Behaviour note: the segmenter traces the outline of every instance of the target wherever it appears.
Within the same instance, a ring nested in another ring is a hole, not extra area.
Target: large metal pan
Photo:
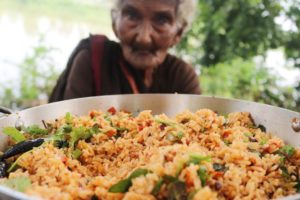
[[[152,110],[154,114],[166,113],[169,116],[174,116],[178,113],[187,109],[191,111],[195,111],[202,108],[208,108],[223,114],[240,111],[250,112],[256,124],[261,124],[265,126],[267,131],[281,138],[287,143],[299,148],[300,146],[300,133],[297,132],[300,125],[300,113],[272,106],[246,101],[197,95],[162,94],[141,94],[139,95],[116,95],[96,97],[91,97],[64,101],[45,105],[24,110],[18,113],[8,115],[0,118],[0,149],[5,149],[7,141],[7,137],[1,133],[3,127],[10,126],[14,126],[17,120],[21,120],[27,125],[37,124],[42,125],[42,120],[52,120],[63,115],[67,112],[77,115],[87,114],[90,110],[97,109],[107,110],[113,105],[117,110],[124,109],[136,113],[142,110]],[[10,191],[0,185],[0,199],[32,199],[22,194]],[[284,198],[285,199],[300,199],[300,194]]]

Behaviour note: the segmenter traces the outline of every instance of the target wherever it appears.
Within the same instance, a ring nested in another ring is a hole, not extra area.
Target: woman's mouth
[[[144,56],[142,57],[149,56],[153,56],[155,53],[155,51],[149,50],[139,49],[135,49],[137,50],[133,50],[133,53],[139,56]]]
[[[136,51],[135,53],[141,56],[149,56],[153,54],[149,51],[141,50],[143,51]]]

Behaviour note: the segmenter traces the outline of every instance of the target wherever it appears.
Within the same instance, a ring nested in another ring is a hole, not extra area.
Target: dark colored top
[[[192,67],[181,60],[173,56],[168,54],[164,62],[153,71],[152,84],[149,88],[144,85],[143,78],[143,72],[132,67],[127,62],[125,65],[127,69],[133,77],[140,93],[171,93],[194,94],[200,94],[199,81],[198,77]],[[74,52],[71,57],[73,60],[68,62],[71,66],[68,77],[66,78],[66,82],[63,99],[68,99],[92,96],[95,96],[95,83],[93,74],[91,49],[89,45],[83,45],[83,48],[80,48],[74,56]],[[120,66],[120,61],[122,58],[122,53],[120,44],[109,40],[106,40],[104,44],[103,58],[101,68],[100,66],[101,90],[100,95],[119,94],[128,94],[133,93],[131,87]],[[89,39],[81,40],[81,43],[90,43]],[[50,102],[56,101],[61,99],[50,98]]]

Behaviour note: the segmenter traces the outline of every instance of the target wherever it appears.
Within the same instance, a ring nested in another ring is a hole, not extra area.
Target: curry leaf
[[[169,183],[174,182],[178,180],[178,178],[168,175],[164,175],[163,178],[164,182]]]
[[[155,121],[155,122],[168,126],[175,126],[176,123],[169,121],[156,118]]]
[[[176,177],[178,177],[185,166],[187,164],[185,162],[181,160],[180,162],[179,160],[178,166],[176,170],[176,174],[175,172]]]
[[[194,197],[199,190],[199,189],[195,190],[193,192],[189,193],[188,198],[188,200],[193,200]]]
[[[247,132],[243,134],[247,137],[253,137],[253,133]]]
[[[33,150],[33,149],[29,151],[28,151],[20,156],[15,160],[13,164],[11,164],[11,165],[7,171],[8,172],[10,173],[11,172],[18,166],[18,161],[19,163],[20,159],[22,159],[23,156],[29,154],[27,153],[31,153]]]
[[[154,187],[151,192],[152,195],[157,196],[158,195],[162,185],[163,185],[164,181],[164,179],[162,178],[160,179],[159,180]]]
[[[290,145],[286,145],[280,148],[278,153],[281,154],[282,154],[287,157],[291,157],[292,156],[296,153],[296,149]]]
[[[92,134],[96,134],[100,132],[101,131],[99,125],[98,124],[94,124],[91,129],[89,129],[91,133]]]
[[[25,190],[31,187],[31,180],[27,177],[16,177],[18,178],[14,178],[6,180],[3,182],[1,184],[11,188],[18,191],[23,192],[25,192]]]
[[[128,131],[128,129],[124,127],[115,127],[117,131],[122,131],[120,132],[127,131]]]
[[[95,195],[94,194],[91,198],[91,200],[99,200],[99,198]]]
[[[182,131],[178,131],[177,134],[178,139],[183,139],[181,138],[185,135],[184,134]]]
[[[3,129],[3,133],[9,136],[17,143],[24,141],[26,139],[25,137],[20,131],[13,127],[7,127]]]
[[[69,144],[67,140],[54,140],[54,144],[57,148],[62,149],[60,148],[65,148],[69,147]]]
[[[196,154],[192,154],[191,153],[190,158],[187,164],[189,165],[190,164],[194,164],[196,165],[201,163],[202,162],[211,162],[211,157],[209,156],[203,156]]]
[[[168,192],[167,199],[170,200],[181,200],[186,199],[188,198],[188,194],[186,188],[186,184],[183,182],[178,180],[178,181],[173,182],[168,185]]]
[[[127,178],[132,179],[133,179],[142,175],[145,175],[149,173],[150,171],[146,169],[142,169],[140,168],[138,169],[137,169],[131,173],[131,175]]]
[[[87,139],[91,137],[93,135],[89,132],[85,130],[87,129],[85,128],[81,126],[82,127],[74,128],[70,134],[71,139],[70,140],[70,147],[74,148],[75,144],[78,140],[85,139]]]
[[[201,181],[201,185],[204,186],[206,185],[206,182],[209,176],[207,170],[204,166],[201,166],[198,170],[197,172],[198,176]]]
[[[145,169],[135,169],[137,170],[133,171],[127,179],[124,179],[120,181],[114,185],[109,188],[109,192],[116,193],[123,193],[127,192],[130,187],[131,187],[132,183],[132,179],[136,178],[140,176],[145,175],[150,172],[149,170]]]
[[[230,146],[231,142],[227,140],[222,141],[224,142],[226,146]]]
[[[74,149],[76,150],[72,151],[72,158],[77,159],[81,156],[82,152],[82,151],[78,149]]]
[[[71,124],[72,122],[73,117],[72,116],[70,112],[67,112],[65,116],[66,123]]]
[[[72,130],[72,126],[68,124],[67,124],[62,127],[62,128],[65,133],[70,133]]]
[[[300,193],[300,178],[299,180],[298,178],[297,183],[295,186],[297,192]]]
[[[114,193],[123,193],[127,192],[130,187],[132,184],[131,180],[129,179],[126,179],[122,180],[117,183],[109,188],[109,192]]]
[[[280,165],[280,170],[282,171],[282,175],[283,177],[289,179],[287,178],[291,178],[290,177],[289,173],[286,167],[282,165],[281,167]]]
[[[27,133],[31,134],[32,135],[46,135],[48,134],[48,130],[40,128],[38,125],[33,125],[31,126],[30,126],[24,129],[26,130],[23,130]]]
[[[266,129],[264,125],[260,124],[259,124],[257,128],[259,128],[262,132],[266,132]]]
[[[226,171],[228,169],[225,167],[226,166],[218,163],[213,163],[213,167],[215,171],[222,172]]]
[[[259,144],[261,145],[265,145],[268,141],[266,138],[262,138],[262,139]]]
[[[105,114],[107,115],[104,115],[104,119],[109,122],[112,122],[111,118],[109,114]]]
[[[65,132],[70,130],[69,129],[68,125],[64,125],[66,126],[63,126],[57,129],[57,130],[54,135],[53,134],[50,138],[49,136],[49,140],[58,141],[64,140],[65,134],[70,132]],[[70,133],[72,131],[71,129]]]

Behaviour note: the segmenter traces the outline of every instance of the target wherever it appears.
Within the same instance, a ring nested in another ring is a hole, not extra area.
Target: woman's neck
[[[144,72],[144,83],[147,88],[149,88],[152,84],[153,79],[152,77],[153,71],[152,67],[151,69],[146,69]]]

